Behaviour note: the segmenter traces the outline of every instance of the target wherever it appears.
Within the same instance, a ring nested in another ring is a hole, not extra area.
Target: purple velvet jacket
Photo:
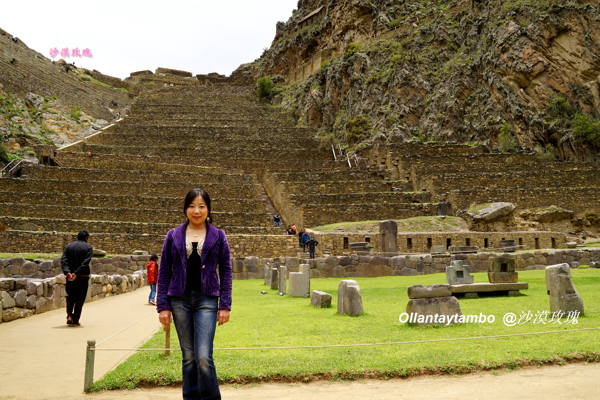
[[[229,245],[224,231],[217,228],[206,222],[206,234],[201,253],[202,264],[201,285],[203,295],[219,297],[219,309],[231,310],[232,294],[232,269]],[[187,255],[185,243],[187,222],[168,232],[162,250],[158,276],[157,293],[157,311],[171,310],[167,300],[167,296],[180,296],[185,292],[186,277]]]

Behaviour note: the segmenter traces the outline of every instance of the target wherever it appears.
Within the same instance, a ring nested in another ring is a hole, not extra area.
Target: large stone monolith
[[[337,308],[339,314],[356,315],[363,314],[362,297],[359,286],[355,280],[342,280],[338,287],[338,301]]]
[[[583,301],[581,297],[574,286],[570,272],[570,268],[568,264],[565,263],[546,267],[545,271],[547,292],[550,297],[550,310],[552,313],[560,311],[566,314],[570,312],[579,312],[582,316],[584,313],[584,308]]]

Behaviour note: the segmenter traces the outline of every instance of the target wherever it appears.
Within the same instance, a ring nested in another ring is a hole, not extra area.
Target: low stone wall
[[[428,232],[410,233],[401,232],[397,233],[397,242],[398,252],[405,253],[429,253],[432,246],[478,246],[483,252],[487,249],[499,248],[501,239],[512,240],[524,250],[563,248],[566,241],[565,233],[557,232]],[[326,234],[314,234],[315,238],[319,243],[317,247],[317,254],[322,255],[325,247],[326,254],[337,255],[348,255],[352,253],[349,244],[353,242],[370,242],[376,252],[381,251],[380,233],[366,234],[356,234],[328,233]]]
[[[66,277],[61,273],[60,275],[44,279],[26,278],[0,278],[0,306],[1,314],[0,322],[7,322],[61,308],[66,306]],[[90,278],[86,302],[94,301],[132,291],[147,285],[146,272],[142,269],[126,275],[98,275],[92,274]]]
[[[265,267],[268,262],[272,269],[276,263],[287,266],[287,272],[298,272],[300,264],[310,264],[310,278],[327,278],[334,277],[339,278],[423,275],[437,273],[445,273],[445,269],[453,260],[462,260],[464,265],[468,265],[471,272],[486,272],[490,258],[503,257],[515,259],[516,270],[522,270],[543,269],[547,266],[563,263],[571,263],[571,265],[589,265],[591,260],[600,258],[600,249],[588,250],[558,250],[538,251],[526,253],[484,253],[436,256],[428,255],[408,255],[388,257],[377,255],[353,255],[339,257],[331,256],[325,258],[305,259],[294,257],[282,257],[266,259],[254,257],[233,260],[234,279],[263,279],[265,275]],[[446,283],[444,278],[439,283]]]
[[[296,236],[282,235],[237,234],[227,234],[232,258],[243,257],[250,255],[256,255],[262,257],[290,256],[298,254],[298,240]],[[72,241],[76,240],[76,234],[43,232],[7,231],[0,234],[0,252],[13,253],[31,252],[36,253],[61,253],[66,245]],[[92,233],[88,242],[95,248],[104,250],[110,254],[130,254],[136,250],[144,250],[150,253],[160,254],[162,249],[166,233],[162,235],[154,234],[144,234],[140,235],[109,233]]]

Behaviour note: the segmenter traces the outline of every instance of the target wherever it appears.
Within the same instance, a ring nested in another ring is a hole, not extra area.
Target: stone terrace
[[[365,152],[372,166],[384,170],[390,179],[397,181],[396,185],[407,187],[416,192],[428,192],[433,201],[449,200],[455,209],[467,209],[473,204],[480,204],[503,201],[515,203],[518,209],[545,207],[553,205],[574,211],[578,216],[583,217],[587,214],[600,214],[600,208],[597,199],[600,195],[600,173],[597,164],[582,162],[541,161],[535,154],[517,154],[485,153],[482,146],[405,144],[401,145],[376,145]]]
[[[391,192],[391,186],[371,171],[363,169],[350,169],[346,164],[334,161],[330,151],[322,147],[311,129],[286,126],[286,116],[261,105],[254,97],[254,87],[222,84],[203,86],[189,77],[165,74],[139,74],[138,82],[150,82],[131,106],[129,115],[96,135],[59,150],[62,167],[24,166],[20,178],[0,180],[0,221],[6,230],[0,242],[12,248],[22,243],[25,248],[42,240],[48,242],[44,249],[58,248],[73,234],[83,228],[88,229],[99,247],[110,252],[127,252],[138,248],[156,252],[166,231],[183,222],[182,198],[189,189],[200,186],[212,195],[215,225],[227,231],[234,256],[250,255],[269,256],[295,255],[297,239],[283,235],[287,221],[299,225],[346,221],[345,208],[353,215],[368,214],[370,218],[395,218],[431,211],[405,194]],[[284,227],[272,228],[272,216],[276,209],[283,215]],[[296,203],[306,207],[306,221],[292,208]],[[175,87],[163,87],[163,83],[174,83]],[[23,251],[40,251],[36,247]],[[275,208],[267,195],[274,199]]]

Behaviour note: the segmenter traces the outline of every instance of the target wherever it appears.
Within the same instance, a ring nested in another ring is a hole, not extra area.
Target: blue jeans
[[[182,355],[183,399],[206,400],[221,399],[213,356],[213,344],[216,327],[218,307],[218,297],[205,296],[199,291],[187,291],[181,296],[169,297],[169,301],[175,326],[181,347]]]
[[[156,290],[157,285],[155,284],[149,284],[150,288],[149,302],[151,302],[155,300]]]

